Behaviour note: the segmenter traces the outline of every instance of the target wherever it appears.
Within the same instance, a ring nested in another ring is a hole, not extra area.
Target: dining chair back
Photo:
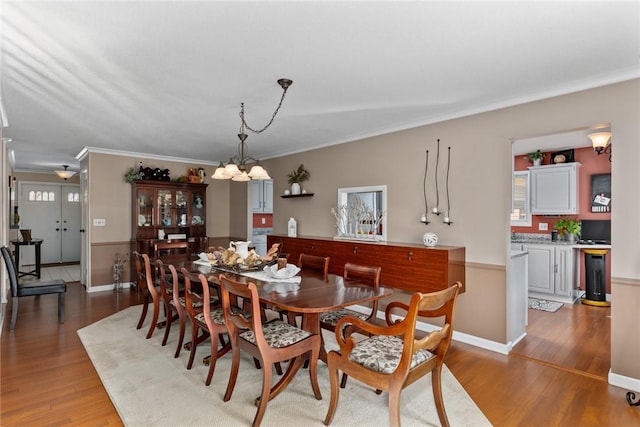
[[[210,338],[210,344],[211,348],[208,374],[205,383],[209,387],[215,370],[217,359],[225,354],[232,348],[229,340],[225,340],[223,334],[227,334],[228,330],[225,324],[225,319],[221,308],[218,303],[218,300],[212,297],[210,293],[210,288],[206,277],[202,274],[198,274],[198,288],[194,287],[187,269],[182,267],[185,285],[185,301],[187,310],[192,323],[192,331],[196,331],[192,336],[191,353],[188,368],[189,370],[193,362],[197,343],[201,342],[208,337]],[[217,349],[220,342],[222,344],[221,348]],[[203,332],[198,335],[198,331]],[[214,301],[213,305],[210,301]]]
[[[151,300],[151,297],[148,291],[147,286],[146,279],[146,275],[144,267],[144,262],[139,252],[133,250],[132,254],[134,257],[134,261],[136,272],[135,281],[135,285],[138,291],[138,292],[142,294],[142,301],[143,301],[141,314],[135,329],[140,329],[145,321],[148,310],[148,305]]]
[[[391,426],[400,426],[400,394],[403,389],[431,372],[432,388],[436,408],[440,422],[444,427],[449,425],[442,396],[441,383],[441,369],[451,341],[455,303],[462,283],[457,282],[448,288],[440,291],[425,294],[416,292],[412,296],[409,305],[397,301],[389,303],[385,310],[385,319],[387,326],[381,327],[351,316],[346,316],[339,320],[335,328],[335,336],[340,349],[331,351],[327,354],[327,359],[331,388],[331,399],[324,423],[329,426],[336,411],[339,393],[338,378],[339,371],[378,390],[387,390],[389,398],[389,420]],[[416,324],[418,317],[442,319],[442,326],[426,335],[416,334]],[[356,343],[350,335],[355,330],[364,331],[371,336]]]
[[[279,382],[271,388],[274,363],[290,360],[287,373],[301,366],[303,355],[310,354],[310,363],[309,372],[312,388],[316,399],[321,400],[321,395],[317,379],[317,367],[320,348],[320,336],[293,326],[277,318],[263,323],[261,317],[261,307],[256,286],[253,282],[243,283],[220,274],[219,278],[224,316],[232,346],[232,364],[229,381],[223,400],[228,401],[232,395],[238,374],[241,349],[262,362],[263,382],[257,410],[253,422],[254,427],[259,426],[265,413],[268,401],[275,397],[288,383]],[[234,304],[241,298],[250,309],[250,314],[234,309]]]
[[[66,281],[59,279],[46,281],[42,280],[36,280],[20,283],[18,279],[18,270],[10,250],[5,246],[0,248],[7,271],[11,290],[12,302],[10,327],[10,331],[14,331],[16,326],[19,301],[20,297],[37,296],[51,294],[58,294],[58,322],[62,325],[65,321],[65,307]]]
[[[328,277],[330,258],[329,256],[325,257],[312,255],[302,253],[299,255],[298,266],[303,271],[313,271],[321,274],[324,281],[327,281]]]
[[[181,254],[190,255],[190,251],[189,242],[185,240],[164,240],[160,241],[156,241],[154,244],[154,252],[156,259],[164,255],[168,255]]]

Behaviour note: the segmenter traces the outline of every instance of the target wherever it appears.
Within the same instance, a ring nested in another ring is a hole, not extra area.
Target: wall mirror
[[[349,239],[383,241],[387,241],[387,186],[381,186],[372,186],[341,188],[338,189],[337,207],[331,211],[336,219],[336,239]]]

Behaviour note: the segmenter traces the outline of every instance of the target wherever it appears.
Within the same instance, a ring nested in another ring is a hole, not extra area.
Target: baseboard
[[[608,383],[615,386],[625,389],[637,392],[640,392],[640,379],[628,377],[613,373],[609,369],[608,379]]]
[[[91,288],[87,289],[87,293],[89,293],[102,292],[109,291],[113,292],[114,288],[114,284],[108,284],[106,285],[92,286]],[[131,282],[124,282],[126,283],[121,283],[120,285],[123,289],[127,289],[134,286]]]

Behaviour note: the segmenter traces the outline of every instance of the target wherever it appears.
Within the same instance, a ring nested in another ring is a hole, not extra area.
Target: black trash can
[[[610,303],[606,301],[606,286],[607,282],[606,269],[606,258],[607,250],[597,249],[584,249],[585,257],[585,287],[586,291],[585,296],[582,300],[582,303],[597,306],[610,306]]]

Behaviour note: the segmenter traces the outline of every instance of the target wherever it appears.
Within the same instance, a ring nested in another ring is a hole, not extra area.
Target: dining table
[[[223,266],[210,265],[201,261],[167,257],[162,259],[164,263],[172,263],[179,272],[183,266],[189,273],[190,279],[196,280],[199,274],[204,274],[210,286],[218,289],[220,285],[219,276],[222,274],[234,280],[246,283],[253,282],[257,287],[260,303],[302,315],[302,329],[321,336],[320,314],[328,311],[378,300],[392,295],[393,289],[386,287],[381,287],[377,290],[356,280],[348,280],[339,275],[329,274],[326,281],[316,273],[302,270],[296,275],[297,279],[282,280],[268,275],[260,270],[244,270]],[[270,400],[278,394],[288,385],[304,362],[303,358],[295,358],[289,365],[282,378],[271,389]],[[321,343],[320,357],[326,364],[326,351]]]

